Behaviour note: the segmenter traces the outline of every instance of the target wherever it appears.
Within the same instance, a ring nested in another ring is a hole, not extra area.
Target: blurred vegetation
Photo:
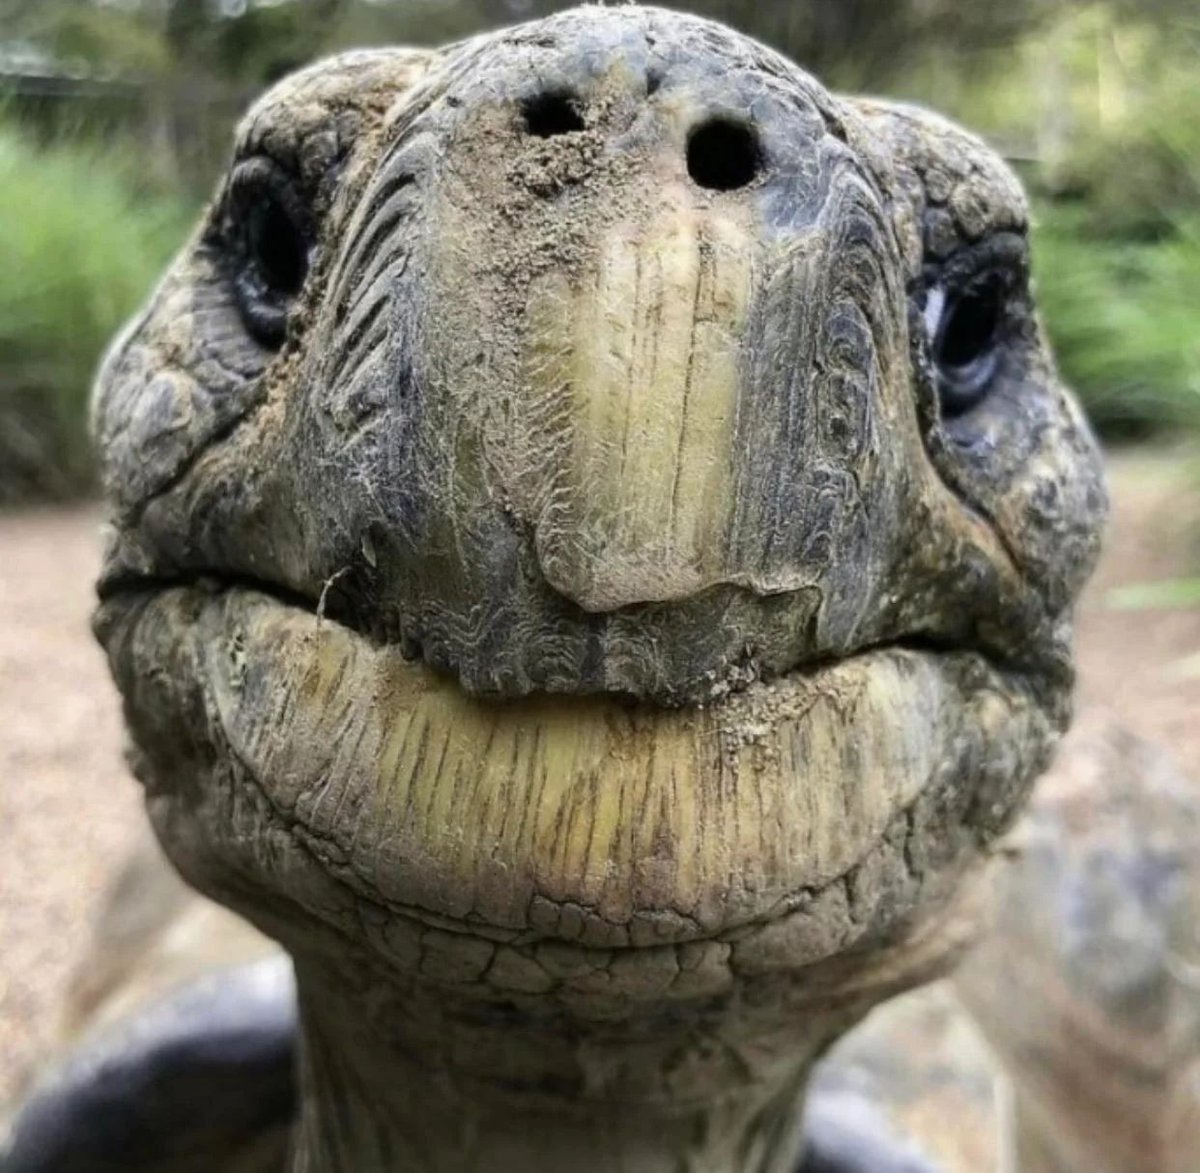
[[[1163,237],[1151,241],[1100,234],[1086,207],[1044,205],[1036,240],[1035,267],[1040,303],[1064,376],[1081,394],[1093,421],[1108,436],[1130,437],[1198,430],[1200,420],[1200,214],[1178,219]]]
[[[105,340],[144,295],[223,163],[232,121],[256,91],[299,64],[337,48],[384,42],[439,43],[566,6],[558,0],[0,0],[0,498],[75,491],[88,482],[84,422],[87,377]],[[977,127],[1016,163],[1034,196],[1037,218],[1036,273],[1043,310],[1063,369],[1103,431],[1115,437],[1200,429],[1200,68],[1200,11],[1193,0],[1010,0],[1005,4],[958,0],[763,0],[751,6],[728,0],[682,0],[679,5],[729,22],[780,48],[836,87],[919,100]]]
[[[66,147],[39,148],[10,128],[0,125],[0,503],[17,498],[71,495],[88,486],[91,466],[85,435],[88,384],[101,349],[134,310],[180,240],[190,217],[180,200],[142,192],[133,178],[133,161],[82,143]]]

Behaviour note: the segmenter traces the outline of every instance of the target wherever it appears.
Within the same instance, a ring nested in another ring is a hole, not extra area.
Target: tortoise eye
[[[276,348],[285,340],[288,307],[301,290],[310,268],[312,232],[307,212],[287,177],[269,160],[255,159],[239,167],[232,177],[228,199],[226,235],[234,263],[234,286],[240,311],[250,333],[265,346]]]
[[[294,296],[302,286],[308,268],[307,246],[302,234],[278,199],[268,193],[249,212],[246,227],[247,255],[264,289],[277,296]]]
[[[942,286],[933,287],[928,296],[925,316],[931,339],[943,417],[953,417],[966,412],[986,396],[998,368],[1005,336],[1012,282],[1010,275],[1000,270],[992,270],[977,277],[960,291],[949,292]]]

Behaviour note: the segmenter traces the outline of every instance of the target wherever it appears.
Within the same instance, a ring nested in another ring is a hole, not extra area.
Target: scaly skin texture
[[[878,1000],[941,971],[970,934],[970,893],[992,841],[1010,822],[1069,716],[1071,606],[1093,563],[1105,500],[1095,445],[1049,360],[1028,292],[1027,211],[1017,182],[980,142],[923,111],[836,96],[784,59],[718,25],[650,8],[583,9],[430,53],[389,49],[339,56],[278,85],[246,117],[232,167],[199,231],[105,363],[95,394],[95,426],[112,522],[96,626],[125,699],[135,764],[159,838],[185,878],[279,939],[296,960],[304,1040],[296,1170],[791,1170],[799,1156],[803,1086],[813,1058]]]

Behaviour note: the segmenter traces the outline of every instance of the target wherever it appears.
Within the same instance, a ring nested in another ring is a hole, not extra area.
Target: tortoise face
[[[1017,182],[979,142],[924,112],[835,97],[790,63],[717,25],[657,10],[588,8],[485,37],[436,55],[388,50],[337,57],[279,85],[245,119],[234,163],[201,230],[107,360],[96,390],[95,425],[114,522],[97,625],[123,692],[155,823],[185,875],[283,932],[295,905],[426,974],[430,934],[449,928],[460,979],[526,992],[597,993],[596,966],[548,962],[542,947],[572,941],[581,957],[631,945],[673,967],[675,992],[716,993],[739,976],[795,969],[864,941],[903,937],[1009,818],[1066,718],[1070,607],[1093,562],[1104,496],[1095,447],[1045,350],[1029,293],[1026,209]],[[687,941],[704,955],[684,981],[675,948]]]

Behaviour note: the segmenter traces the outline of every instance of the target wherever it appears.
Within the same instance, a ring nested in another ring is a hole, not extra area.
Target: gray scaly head
[[[803,1084],[814,1057],[879,999],[943,970],[969,935],[971,884],[1069,719],[1071,607],[1094,561],[1105,500],[1096,448],[1046,349],[1029,286],[1028,212],[1017,181],[978,140],[924,111],[834,95],[788,61],[717,24],[653,8],[584,8],[434,52],[383,50],[334,57],[276,86],[241,124],[234,161],[198,231],[104,364],[94,414],[112,523],[96,626],[125,699],[136,767],[159,838],[186,879],[280,939],[296,961],[304,1044],[297,1169],[523,1170],[784,1170],[796,1163]]]

